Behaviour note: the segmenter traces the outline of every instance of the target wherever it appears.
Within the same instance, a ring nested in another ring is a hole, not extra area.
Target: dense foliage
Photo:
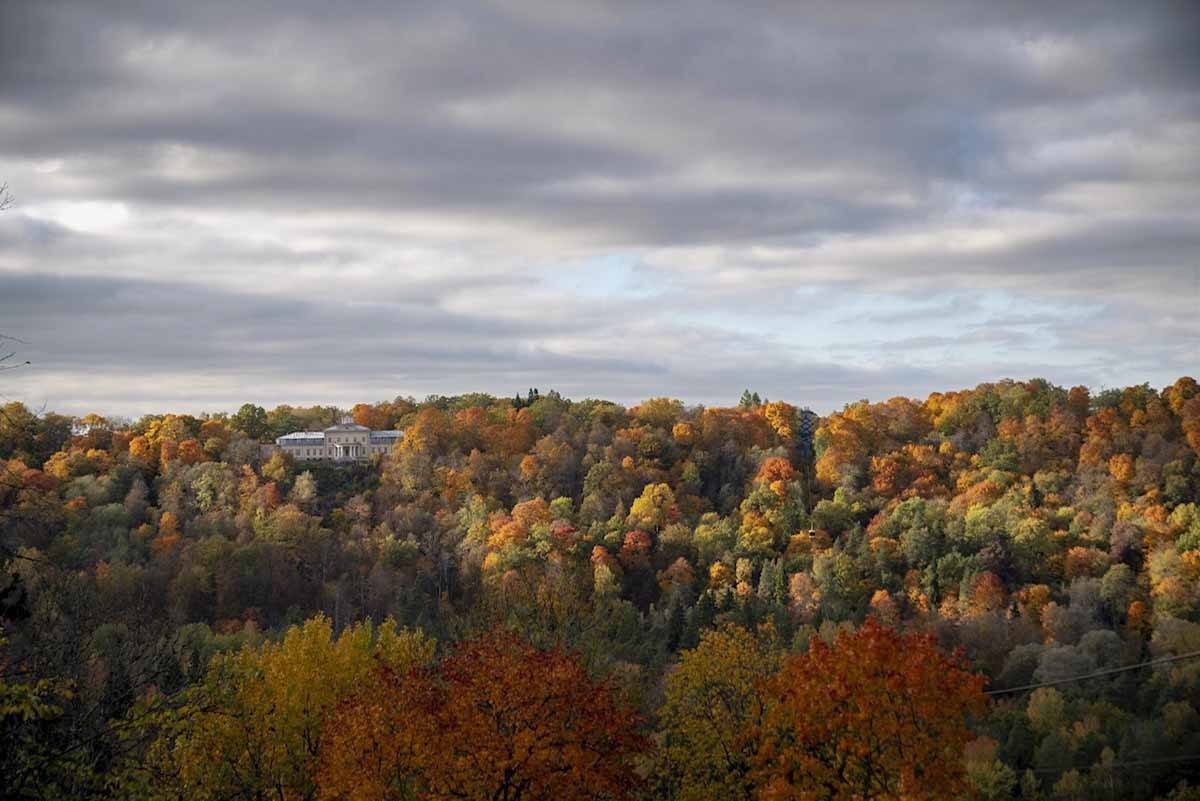
[[[818,422],[792,406],[746,393],[735,408],[692,408],[662,397],[631,408],[534,392],[510,400],[477,395],[354,406],[356,422],[406,432],[390,456],[355,465],[300,463],[261,448],[277,434],[334,423],[339,409],[243,406],[235,415],[152,415],[127,426],[0,406],[0,772],[7,797],[242,798],[774,798],[1183,799],[1195,796],[1200,765],[1200,621],[1200,386],[1188,377],[1158,392],[1147,385],[1098,393],[1011,380],[917,399],[854,403]]]

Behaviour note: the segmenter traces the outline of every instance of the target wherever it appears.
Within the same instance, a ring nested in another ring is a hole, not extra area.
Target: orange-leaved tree
[[[896,632],[871,619],[855,632],[840,634],[831,646],[815,639],[807,653],[790,656],[777,676],[767,684],[768,708],[755,773],[760,797],[774,801],[929,801],[954,797],[965,790],[963,748],[972,736],[966,718],[984,710],[983,677],[970,673],[960,657],[943,655],[930,634]]]
[[[420,669],[402,675],[383,668],[361,686],[355,695],[337,707],[325,724],[321,738],[316,779],[319,799],[343,801],[412,801],[427,797],[423,774],[433,756],[429,744],[437,735],[435,717],[438,701],[437,685],[429,671]]]
[[[433,670],[400,675],[384,672],[335,713],[324,732],[318,778],[321,798],[354,801],[403,801],[410,798],[514,801],[549,798],[616,799],[632,798],[640,785],[634,762],[650,745],[637,732],[639,722],[634,712],[619,701],[609,683],[593,681],[577,657],[559,650],[542,651],[509,634],[494,633],[466,643]]]

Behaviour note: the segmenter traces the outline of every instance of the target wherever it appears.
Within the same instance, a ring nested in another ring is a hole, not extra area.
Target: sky
[[[230,411],[243,403],[340,404],[477,390],[507,396],[531,387],[628,403],[665,394],[695,403],[732,405],[744,388],[826,412],[861,398],[923,395],[998,379],[1043,377],[1063,386],[1163,385],[1200,370],[1200,8],[1196,2],[585,2],[502,0],[496,2],[5,0],[0,3],[0,175],[15,203],[0,215],[0,336],[28,367],[0,373],[0,399],[71,414]]]

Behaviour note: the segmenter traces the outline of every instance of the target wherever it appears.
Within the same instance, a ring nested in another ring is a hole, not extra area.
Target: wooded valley
[[[530,391],[511,399],[472,395],[360,404],[348,412],[367,428],[405,432],[391,454],[348,465],[263,457],[260,442],[337,422],[340,409],[244,406],[234,414],[145,416],[129,426],[0,406],[0,795],[10,798],[240,799],[1062,799],[1200,799],[1200,385],[1184,377],[1160,391],[1144,385],[1099,392],[1008,380],[924,398],[852,403],[819,420],[810,440],[800,408],[747,393],[731,408],[702,408],[659,397],[632,407]]]

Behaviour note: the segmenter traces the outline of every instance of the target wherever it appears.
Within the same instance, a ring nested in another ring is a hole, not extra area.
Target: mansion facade
[[[301,460],[362,461],[373,455],[389,453],[395,443],[402,438],[404,432],[397,430],[375,431],[344,418],[343,422],[320,431],[306,431],[290,433],[277,438],[275,442],[275,449]]]

